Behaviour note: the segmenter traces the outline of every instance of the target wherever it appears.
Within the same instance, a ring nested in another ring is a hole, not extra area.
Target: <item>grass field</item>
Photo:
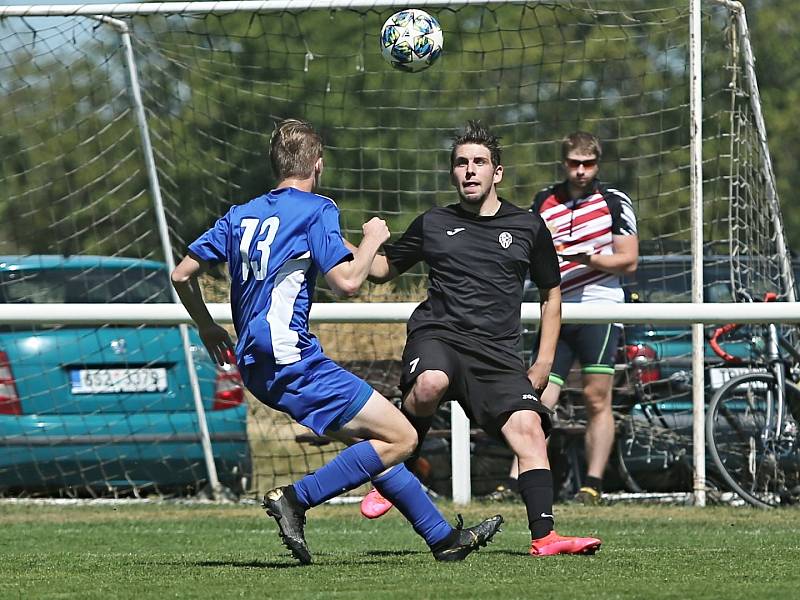
[[[377,521],[363,520],[354,505],[320,507],[309,513],[307,535],[316,563],[298,567],[279,543],[274,523],[255,505],[118,504],[82,505],[0,504],[0,598],[336,598],[382,600],[389,598],[541,598],[552,599],[655,598],[800,598],[800,510],[762,511],[744,508],[705,508],[621,505],[592,509],[572,506],[557,506],[558,528],[563,533],[598,534],[606,543],[596,557],[527,557],[528,536],[522,505],[474,505],[462,511],[468,524],[499,511],[508,521],[494,543],[460,563],[436,563],[396,511]],[[457,510],[445,503],[441,509],[450,517]]]

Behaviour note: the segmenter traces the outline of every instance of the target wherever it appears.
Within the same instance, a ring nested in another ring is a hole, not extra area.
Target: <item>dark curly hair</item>
[[[495,167],[501,164],[501,155],[500,138],[494,134],[478,120],[468,120],[462,131],[455,136],[451,147],[450,163],[452,172],[454,165],[456,148],[466,144],[476,144],[485,146],[490,152],[492,164]]]

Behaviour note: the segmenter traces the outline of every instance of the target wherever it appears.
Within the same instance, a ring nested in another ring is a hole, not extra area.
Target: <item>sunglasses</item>
[[[587,168],[591,168],[595,167],[598,163],[597,159],[580,160],[572,159],[565,159],[565,162],[568,167],[572,169],[576,169],[580,166]]]

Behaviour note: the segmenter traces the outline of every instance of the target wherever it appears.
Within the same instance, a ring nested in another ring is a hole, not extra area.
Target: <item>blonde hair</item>
[[[587,155],[593,155],[599,160],[602,155],[602,149],[600,141],[596,136],[590,133],[582,131],[577,131],[570,134],[563,138],[562,143],[562,159],[566,159],[570,152],[575,151]]]
[[[269,158],[276,178],[280,180],[290,178],[307,179],[313,175],[316,162],[322,157],[323,149],[323,143],[321,137],[308,122],[296,119],[286,119],[278,123],[270,138]]]

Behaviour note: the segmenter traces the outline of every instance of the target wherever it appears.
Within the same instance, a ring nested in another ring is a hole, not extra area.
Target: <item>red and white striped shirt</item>
[[[534,198],[531,211],[539,213],[547,225],[558,253],[561,276],[562,300],[566,302],[624,302],[624,296],[619,276],[594,269],[582,264],[568,260],[565,256],[571,253],[602,254],[613,255],[613,235],[637,235],[637,225],[631,199],[621,191],[603,185],[595,179],[591,192],[584,197],[574,200],[569,198],[566,182],[560,183],[539,192]]]

